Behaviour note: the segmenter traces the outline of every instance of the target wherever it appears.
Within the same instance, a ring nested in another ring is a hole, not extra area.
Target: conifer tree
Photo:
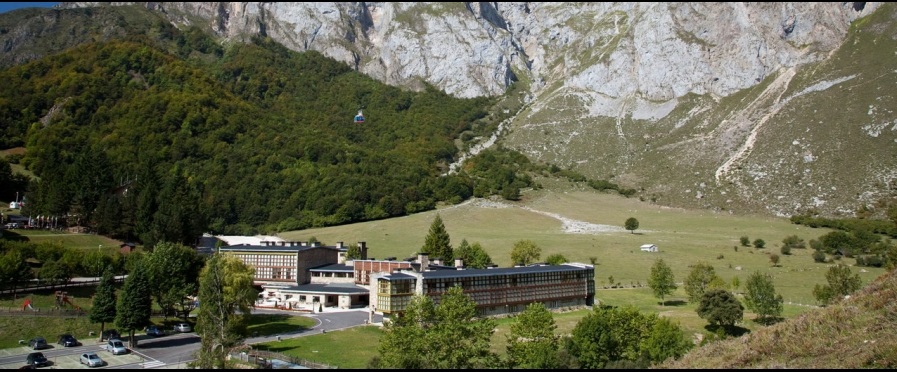
[[[142,328],[150,323],[152,304],[150,285],[148,276],[145,267],[141,264],[137,264],[131,272],[126,280],[122,290],[122,294],[117,305],[116,312],[115,325],[121,329],[129,331],[129,345],[133,348],[137,346],[137,340],[135,336],[135,331]]]
[[[431,257],[440,258],[445,262],[451,262],[454,258],[453,253],[453,249],[450,244],[450,237],[446,230],[440,215],[437,213],[435,218],[431,225],[429,232],[425,240],[424,246],[421,249],[421,253],[426,253]]]
[[[107,267],[96,290],[89,316],[90,323],[101,323],[100,334],[100,341],[103,342],[103,335],[105,327],[105,323],[110,323],[114,321],[116,317],[116,297],[114,283],[114,278],[111,267]]]

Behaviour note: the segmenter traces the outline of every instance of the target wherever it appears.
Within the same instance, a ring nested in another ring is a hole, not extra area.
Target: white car
[[[112,339],[108,340],[104,347],[105,350],[110,352],[115,355],[127,354],[128,350],[124,345],[124,343],[119,339]]]
[[[80,363],[88,366],[89,367],[95,367],[102,366],[106,363],[95,353],[87,353],[81,354],[80,359]]]
[[[174,330],[177,332],[181,333],[185,333],[192,332],[192,329],[189,323],[179,323],[175,325]]]

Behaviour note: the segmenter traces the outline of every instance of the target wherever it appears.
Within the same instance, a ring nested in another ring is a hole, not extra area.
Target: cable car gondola
[[[357,115],[354,118],[354,123],[364,123],[365,119],[363,115],[361,110],[359,110]]]

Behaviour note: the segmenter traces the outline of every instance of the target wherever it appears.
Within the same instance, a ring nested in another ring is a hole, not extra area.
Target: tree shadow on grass
[[[258,336],[266,336],[276,334],[299,332],[307,330],[308,328],[300,325],[290,324],[289,321],[295,316],[284,314],[253,314],[250,318],[248,330],[253,337]]]
[[[687,304],[687,302],[683,300],[677,300],[679,299],[675,300],[667,300],[662,302],[658,302],[657,304],[663,306],[674,306],[672,307],[681,306]]]
[[[737,337],[744,335],[751,332],[749,329],[735,325],[713,325],[707,324],[704,328],[711,333],[718,334],[722,333],[728,336]]]
[[[768,317],[764,318],[757,318],[753,320],[755,323],[760,324],[766,326],[768,326],[776,324],[785,320],[783,317]]]
[[[14,231],[10,230],[5,230],[2,234],[3,239],[11,241],[22,241],[22,242],[31,240],[26,236],[22,235]]]

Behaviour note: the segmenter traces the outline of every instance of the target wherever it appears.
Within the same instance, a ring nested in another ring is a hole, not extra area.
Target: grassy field
[[[318,323],[314,319],[302,316],[296,316],[289,314],[253,314],[250,319],[250,323],[247,328],[250,335],[255,335],[262,336],[294,332],[309,329]]]
[[[602,194],[579,186],[559,184],[541,190],[525,192],[521,202],[502,201],[500,207],[489,207],[468,203],[403,217],[341,226],[286,232],[280,234],[284,239],[302,241],[314,237],[325,244],[367,242],[370,257],[381,258],[394,256],[400,259],[414,256],[423,244],[431,223],[437,212],[441,217],[455,247],[465,238],[471,243],[479,242],[499,266],[510,266],[510,252],[515,241],[526,239],[533,240],[542,250],[542,259],[553,253],[563,254],[568,260],[589,263],[589,257],[597,257],[596,287],[607,287],[609,276],[624,286],[646,284],[655,260],[662,257],[672,269],[676,280],[681,283],[690,271],[689,266],[699,262],[710,263],[724,280],[730,283],[735,276],[743,283],[753,271],[772,274],[777,291],[788,301],[814,305],[812,290],[815,285],[825,283],[824,274],[830,265],[814,263],[811,249],[796,249],[788,256],[780,254],[781,240],[790,235],[797,235],[808,242],[830,231],[791,224],[787,219],[762,216],[743,216],[705,211],[670,208],[610,194]],[[587,234],[566,233],[562,228],[562,222],[550,214],[571,219],[614,228],[619,231]],[[865,283],[884,273],[884,269],[852,267]],[[763,239],[766,243],[766,249],[739,246],[740,236],[748,236],[750,240]],[[635,217],[641,224],[634,234],[621,228],[627,217]],[[641,252],[639,246],[646,243],[658,244],[661,252],[653,253]],[[772,267],[768,255],[773,253],[782,257],[778,266]],[[853,264],[855,260],[845,258],[844,263]]]
[[[35,243],[48,242],[53,243],[57,243],[67,248],[88,249],[96,249],[101,246],[105,248],[108,247],[119,247],[123,242],[100,235],[92,234],[86,234],[70,233],[63,231],[39,230],[15,229],[4,231],[4,238],[11,240],[26,240]]]
[[[377,349],[382,332],[378,326],[362,326],[344,330],[259,344],[253,345],[256,349],[282,353],[318,363],[330,364],[343,369],[364,369],[372,358],[378,354]]]

